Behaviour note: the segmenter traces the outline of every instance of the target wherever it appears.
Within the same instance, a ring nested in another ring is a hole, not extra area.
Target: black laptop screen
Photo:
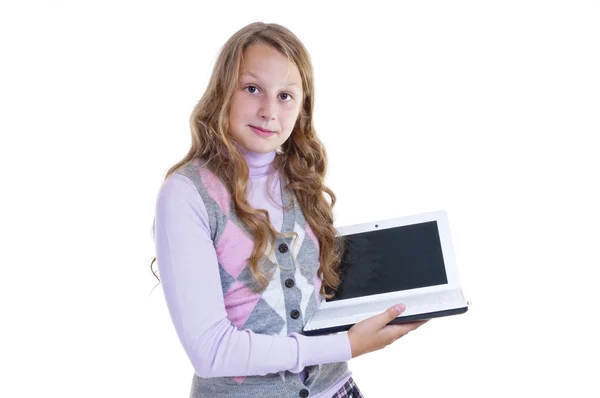
[[[443,258],[437,222],[436,221],[422,223],[349,235],[345,235],[345,249],[341,265],[342,275],[342,281],[333,298],[326,301],[331,301],[437,285],[448,283]]]

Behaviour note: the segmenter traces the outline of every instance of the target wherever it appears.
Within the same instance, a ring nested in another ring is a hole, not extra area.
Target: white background
[[[354,377],[367,398],[409,396],[413,397],[598,396],[598,341],[599,212],[600,52],[600,4],[592,1],[516,1],[324,2],[121,1],[3,1],[0,6],[1,258],[2,269],[0,362],[2,367],[1,397],[188,397],[193,370],[178,341],[157,282],[148,269],[155,250],[151,232],[156,195],[168,168],[183,157],[190,146],[189,115],[205,88],[220,46],[237,30],[252,21],[277,22],[291,29],[306,44],[314,63],[316,82],[316,128],[330,155],[327,182],[339,198],[335,213],[338,226],[440,209],[448,211],[464,293],[474,303],[467,314],[435,320],[386,349],[350,361]]]

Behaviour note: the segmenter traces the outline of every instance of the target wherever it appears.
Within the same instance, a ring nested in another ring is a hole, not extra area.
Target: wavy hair
[[[297,66],[302,80],[303,98],[301,109],[291,134],[277,152],[273,165],[285,178],[281,182],[286,188],[294,193],[306,219],[319,242],[319,262],[318,275],[322,278],[321,295],[328,298],[332,296],[327,290],[335,290],[341,281],[338,273],[343,245],[334,228],[332,210],[336,200],[334,193],[323,183],[327,167],[327,156],[323,145],[316,134],[313,122],[314,92],[313,69],[309,54],[299,39],[288,29],[278,24],[257,22],[248,25],[236,32],[223,46],[217,59],[206,91],[195,107],[190,118],[192,145],[186,156],[167,171],[165,179],[193,159],[201,159],[210,170],[221,179],[231,194],[233,205],[240,220],[246,225],[254,240],[254,247],[249,260],[249,267],[262,289],[268,285],[268,277],[260,267],[259,261],[269,246],[273,248],[276,237],[282,235],[271,226],[268,211],[251,208],[247,200],[247,185],[250,171],[243,155],[232,140],[229,127],[229,115],[233,94],[238,84],[239,74],[244,52],[249,46],[257,44],[270,46],[281,53]],[[153,270],[154,257],[150,266],[152,273],[160,280]]]

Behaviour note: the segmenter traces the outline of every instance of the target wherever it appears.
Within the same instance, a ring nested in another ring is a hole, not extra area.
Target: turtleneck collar
[[[252,152],[246,149],[237,143],[236,144],[237,148],[238,148],[245,159],[249,168],[249,174],[250,178],[254,178],[268,175],[271,168],[271,165],[276,155],[276,151],[272,151],[267,153],[260,153]]]

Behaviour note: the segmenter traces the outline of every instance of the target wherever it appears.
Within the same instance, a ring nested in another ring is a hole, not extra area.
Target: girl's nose
[[[259,110],[259,116],[264,119],[267,120],[274,120],[276,117],[276,107],[273,103],[273,102],[269,100],[265,100]]]

